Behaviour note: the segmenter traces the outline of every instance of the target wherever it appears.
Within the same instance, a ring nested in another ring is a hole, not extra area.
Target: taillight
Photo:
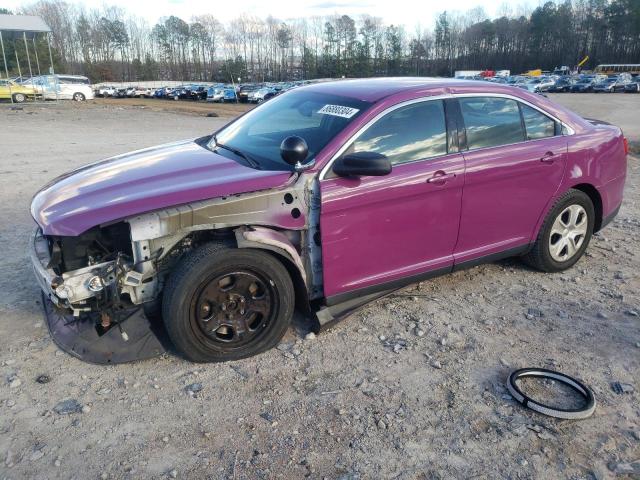
[[[628,155],[629,153],[629,146],[628,139],[625,137],[623,137],[623,141],[624,147],[625,155]]]

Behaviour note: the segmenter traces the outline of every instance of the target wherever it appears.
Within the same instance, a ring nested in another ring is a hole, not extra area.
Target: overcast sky
[[[269,15],[282,19],[320,15],[345,14],[356,17],[363,14],[367,14],[383,18],[387,24],[401,24],[411,29],[419,25],[423,27],[432,27],[436,14],[444,10],[454,10],[465,11],[481,5],[489,16],[494,17],[506,2],[502,0],[485,1],[479,0],[299,0],[256,0],[232,1],[189,0],[111,0],[107,4],[122,7],[132,14],[145,18],[152,26],[163,16],[176,15],[187,21],[194,15],[209,13],[214,14],[221,22],[226,22],[245,12],[264,19]],[[31,1],[9,0],[0,0],[0,6],[16,11],[23,5],[31,4]],[[104,0],[88,0],[82,1],[66,0],[70,3],[82,4],[88,7],[100,7],[105,4]],[[523,4],[538,5],[542,0],[518,0],[509,4],[518,4],[520,9]]]

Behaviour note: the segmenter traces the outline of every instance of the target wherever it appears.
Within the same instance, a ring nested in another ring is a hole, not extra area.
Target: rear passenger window
[[[527,139],[530,140],[555,136],[555,121],[545,115],[537,110],[521,103],[522,113],[524,120]]]
[[[466,128],[468,149],[473,149],[511,144],[524,141],[524,136],[518,104],[515,100],[492,97],[469,97],[458,99]]]
[[[349,153],[362,152],[375,152],[387,156],[393,165],[447,154],[447,136],[443,101],[426,101],[399,108],[384,116],[358,137],[349,149]]]

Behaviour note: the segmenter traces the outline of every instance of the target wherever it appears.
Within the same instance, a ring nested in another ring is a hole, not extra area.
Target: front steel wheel
[[[550,272],[558,272],[569,268],[575,264],[584,253],[592,236],[595,220],[595,212],[593,204],[589,196],[582,191],[571,189],[558,199],[547,215],[531,250],[524,258],[525,262],[541,271]]]
[[[176,347],[188,359],[198,362],[225,361],[241,359],[260,353],[275,346],[286,332],[292,318],[295,302],[293,283],[286,268],[274,255],[260,250],[232,248],[218,243],[211,243],[198,248],[185,255],[170,275],[162,298],[162,316],[169,336]]]
[[[191,307],[191,317],[199,331],[203,335],[210,341],[229,346],[241,346],[257,341],[273,320],[274,313],[278,311],[277,293],[269,281],[261,274],[246,268],[241,270],[224,273],[213,278],[205,280],[192,300]]]

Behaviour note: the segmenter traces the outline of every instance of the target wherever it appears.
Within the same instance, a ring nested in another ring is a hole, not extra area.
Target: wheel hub
[[[196,322],[201,331],[210,339],[219,342],[239,344],[248,342],[266,327],[273,310],[272,301],[273,296],[269,286],[269,282],[252,272],[236,272],[216,277],[204,284],[200,291],[196,296],[194,313]]]
[[[586,211],[581,205],[573,204],[565,208],[556,218],[552,226],[549,238],[549,252],[553,260],[560,262],[566,262],[576,255],[584,242],[586,236],[588,225],[588,219]]]

